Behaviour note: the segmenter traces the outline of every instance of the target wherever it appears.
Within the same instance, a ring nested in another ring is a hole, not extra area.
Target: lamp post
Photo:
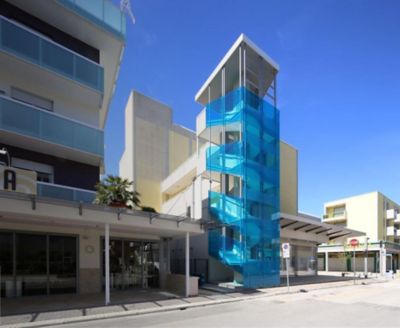
[[[4,148],[0,149],[0,155],[7,155],[8,164],[9,168],[11,165],[11,161],[9,152],[6,147],[2,147]]]

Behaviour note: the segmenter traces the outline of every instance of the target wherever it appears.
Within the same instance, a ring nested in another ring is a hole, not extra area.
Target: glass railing
[[[103,93],[104,87],[104,72],[102,67],[96,63],[36,33],[31,30],[0,16],[0,50],[7,52],[40,66],[53,71],[77,82]]]
[[[124,38],[126,31],[126,19],[124,13],[115,5],[109,0],[58,0],[58,2],[69,8],[85,18],[98,25],[116,34],[120,37]]]
[[[3,130],[39,139],[96,155],[102,157],[104,156],[104,136],[103,131],[77,122],[21,102],[5,97],[0,97],[0,130]]]
[[[52,184],[41,182],[37,182],[37,195],[43,197],[59,199],[63,200],[79,202],[88,203],[93,203],[94,199],[95,199],[96,193],[93,191],[75,188],[59,185]]]

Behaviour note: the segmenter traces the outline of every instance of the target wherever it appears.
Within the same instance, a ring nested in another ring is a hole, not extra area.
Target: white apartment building
[[[152,217],[140,211],[119,210],[91,204],[95,196],[94,188],[104,170],[104,128],[110,103],[114,92],[125,45],[125,16],[111,0],[88,1],[66,0],[0,0],[0,242],[1,298],[68,293],[97,293],[105,290],[106,304],[110,299],[110,291],[114,288],[159,286],[168,269],[166,252],[167,238],[182,237],[188,232],[193,235],[204,232],[198,223],[171,216]]]

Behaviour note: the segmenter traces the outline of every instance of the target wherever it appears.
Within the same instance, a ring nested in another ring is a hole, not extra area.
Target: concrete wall
[[[351,229],[364,232],[373,241],[379,240],[378,225],[378,192],[373,192],[356,196],[327,203],[324,205],[325,209],[325,213],[327,213],[329,208],[345,205],[345,207],[347,218],[346,226]],[[365,237],[358,237],[360,242],[365,242]]]
[[[162,180],[166,178],[170,172],[190,157],[195,150],[193,147],[193,140],[195,140],[195,133],[172,123],[172,112],[171,108],[136,91],[132,91],[127,103],[125,110],[125,150],[123,155],[120,160],[120,164],[119,171],[121,176],[134,181],[136,190],[141,194],[141,205],[154,207],[157,211],[161,211],[162,198],[160,187]]]

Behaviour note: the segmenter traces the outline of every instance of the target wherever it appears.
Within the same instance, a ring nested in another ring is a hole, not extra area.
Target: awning
[[[346,239],[348,238],[365,236],[365,233],[347,228],[346,226],[334,225],[321,222],[318,218],[312,218],[309,216],[303,216],[299,215],[297,216],[285,213],[280,213],[280,222],[281,238],[298,239],[312,241],[319,243],[325,243],[333,240]]]
[[[177,238],[181,238],[185,237],[187,232],[193,235],[204,233],[203,223],[189,218],[163,214],[146,212],[135,210],[113,208],[105,206],[75,202],[60,200],[51,198],[39,197],[32,195],[14,192],[0,191],[0,222],[5,222],[17,224],[34,224],[46,226],[57,226],[87,228],[104,230],[104,224],[109,224],[110,228],[113,232],[129,233],[130,232],[140,233],[143,237],[147,236],[157,238],[162,237]]]

